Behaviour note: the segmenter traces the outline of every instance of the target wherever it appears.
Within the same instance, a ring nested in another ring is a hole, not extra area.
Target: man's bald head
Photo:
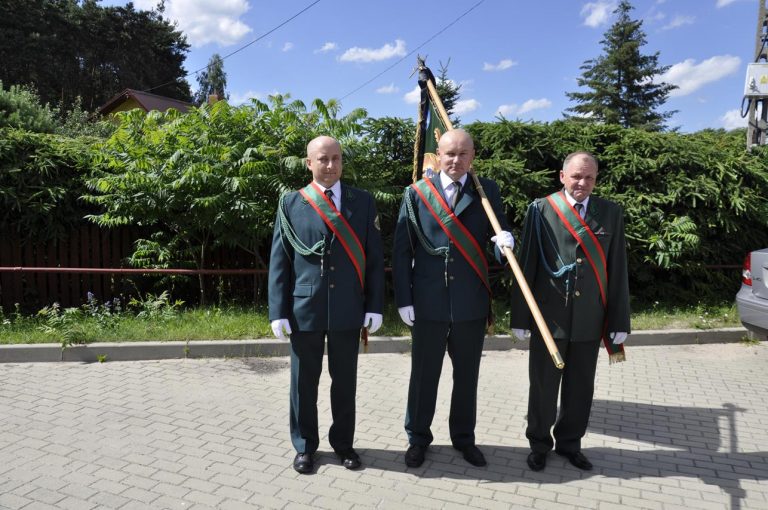
[[[332,187],[340,178],[342,174],[342,155],[340,143],[335,138],[328,136],[319,136],[309,142],[307,146],[307,154],[306,163],[313,176],[314,181],[326,188]]]
[[[461,179],[469,170],[475,155],[473,140],[467,132],[461,129],[449,130],[441,136],[438,144],[439,170],[455,181]]]

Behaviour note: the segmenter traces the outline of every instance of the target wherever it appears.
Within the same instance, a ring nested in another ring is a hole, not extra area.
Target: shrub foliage
[[[331,134],[343,142],[345,182],[370,190],[377,199],[387,256],[391,250],[391,237],[403,187],[410,183],[414,125],[410,119],[387,118],[369,119],[361,109],[340,117],[338,103],[315,100],[309,107],[286,96],[274,96],[266,103],[258,101],[236,108],[223,101],[196,109],[189,114],[124,112],[115,134],[104,143],[88,137],[70,138],[11,129],[0,130],[0,200],[3,204],[1,231],[52,237],[66,232],[66,226],[85,217],[103,227],[133,225],[148,234],[137,243],[131,262],[140,267],[205,267],[207,253],[217,247],[239,247],[253,254],[255,267],[266,267],[277,200],[281,192],[302,187],[310,178],[304,163],[306,142],[320,134]],[[738,284],[738,270],[723,271],[710,266],[739,265],[747,251],[768,246],[768,149],[744,150],[744,131],[707,130],[691,134],[663,133],[562,121],[545,124],[502,121],[467,125],[477,144],[476,172],[494,179],[500,184],[511,224],[519,229],[528,202],[561,188],[558,172],[567,153],[585,149],[595,154],[600,164],[597,194],[619,202],[625,209],[633,297],[643,301],[661,299],[692,303],[709,298],[730,299]]]

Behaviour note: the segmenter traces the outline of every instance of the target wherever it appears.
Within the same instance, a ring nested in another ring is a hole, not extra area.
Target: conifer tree
[[[642,27],[642,20],[632,20],[629,15],[633,7],[628,0],[622,0],[614,12],[618,17],[614,24],[607,30],[601,43],[604,53],[599,57],[585,61],[580,68],[583,72],[577,82],[580,87],[586,87],[588,91],[567,93],[567,97],[578,104],[566,110],[565,118],[597,123],[612,124],[652,131],[663,131],[666,122],[676,111],[661,112],[657,111],[666,101],[670,92],[678,86],[656,81],[657,77],[668,70],[670,66],[659,66],[659,52],[649,55],[643,55],[640,50],[646,43],[646,37]]]
[[[436,82],[436,89],[446,111],[449,115],[450,120],[454,127],[458,127],[460,123],[460,118],[454,115],[453,110],[460,97],[460,93],[461,85],[456,83],[448,78],[448,67],[450,63],[450,57],[445,65],[441,62],[438,76]]]
[[[229,95],[226,91],[227,78],[223,66],[223,60],[219,54],[215,53],[210,59],[208,64],[205,70],[201,71],[197,78],[199,88],[195,95],[195,100],[196,104],[201,105],[208,101],[208,96],[215,94],[221,99],[229,99]]]

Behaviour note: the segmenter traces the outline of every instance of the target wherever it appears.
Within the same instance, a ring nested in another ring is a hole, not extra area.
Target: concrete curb
[[[224,358],[286,356],[290,354],[289,342],[270,339],[254,340],[169,342],[94,343],[69,347],[64,350],[57,344],[0,345],[0,363],[47,362],[72,361],[76,362],[123,361],[198,358]],[[688,329],[638,331],[630,335],[627,341],[628,347],[637,346],[722,343],[741,341],[749,333],[742,327],[706,330]],[[362,353],[405,353],[410,351],[410,337],[371,337],[367,348],[360,347]],[[528,349],[528,341],[519,341],[508,335],[496,335],[485,338],[484,350]]]

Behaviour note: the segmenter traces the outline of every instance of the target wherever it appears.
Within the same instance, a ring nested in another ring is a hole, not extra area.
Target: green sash
[[[592,231],[575,209],[567,200],[564,192],[560,191],[547,197],[549,203],[558,216],[564,226],[577,242],[582,249],[594,273],[598,283],[602,305],[606,309],[607,303],[608,275],[606,257],[601,245]],[[623,345],[614,345],[608,337],[605,324],[602,335],[604,345],[609,354],[609,359],[611,363],[625,360]]]
[[[488,274],[488,264],[483,251],[476,240],[453,212],[429,179],[422,179],[411,185],[427,209],[476,273],[490,294],[490,288]]]
[[[349,224],[315,182],[298,191],[314,209],[340,242],[355,268],[362,288],[364,289],[366,259],[365,252],[359,239]]]

